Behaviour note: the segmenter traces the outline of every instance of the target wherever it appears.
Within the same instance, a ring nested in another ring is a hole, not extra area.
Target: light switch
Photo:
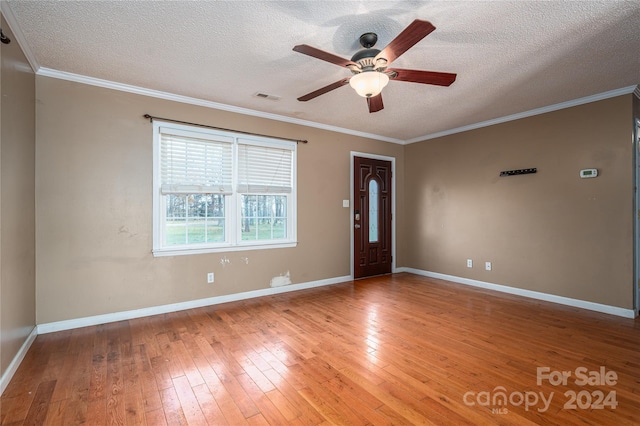
[[[349,200],[343,200],[343,207],[345,208],[349,208],[350,204]]]

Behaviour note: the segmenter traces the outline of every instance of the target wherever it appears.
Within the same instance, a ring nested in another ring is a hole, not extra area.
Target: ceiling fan
[[[363,48],[354,54],[350,60],[332,54],[305,44],[296,45],[293,50],[337,65],[347,67],[353,73],[352,77],[347,77],[298,98],[298,101],[307,101],[345,85],[349,83],[359,95],[367,99],[369,112],[373,113],[383,109],[383,104],[381,92],[390,79],[401,81],[444,86],[449,86],[455,81],[457,74],[450,73],[394,68],[386,68],[392,62],[433,31],[435,27],[429,21],[415,20],[382,50],[372,48],[377,43],[377,34],[369,32],[360,36],[359,41]]]

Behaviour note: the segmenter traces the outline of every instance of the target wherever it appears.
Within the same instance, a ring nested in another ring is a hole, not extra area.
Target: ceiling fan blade
[[[293,50],[300,53],[322,60],[341,66],[347,66],[351,65],[358,66],[356,63],[349,60],[313,47],[305,44],[303,44],[294,46]]]
[[[387,59],[387,64],[389,64],[433,31],[436,29],[430,22],[421,20],[415,20],[406,28],[379,53],[375,57],[374,62],[381,58]]]
[[[394,80],[412,82],[416,83],[437,85],[444,86],[449,86],[456,80],[457,74],[453,73],[433,72],[434,71],[413,70],[393,68],[389,68],[386,72],[390,71],[396,73],[396,76],[391,78]]]
[[[367,101],[370,113],[378,112],[384,108],[383,103],[382,96],[383,95],[379,94],[375,96],[367,98]]]
[[[299,101],[305,102],[328,92],[334,90],[349,83],[350,77],[349,78],[345,78],[338,81],[316,90],[296,99]]]

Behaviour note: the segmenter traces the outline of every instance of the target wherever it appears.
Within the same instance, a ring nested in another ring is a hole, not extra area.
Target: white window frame
[[[152,252],[155,257],[196,254],[297,247],[297,143],[282,140],[223,131],[162,121],[153,120],[153,245]],[[161,154],[160,145],[161,127],[186,132],[202,134],[204,138],[217,137],[227,139],[232,138],[233,155],[232,194],[226,195],[225,212],[225,243],[203,243],[180,245],[163,245],[164,239],[164,225],[166,218],[165,196],[161,192],[161,179],[160,168]],[[238,143],[288,149],[292,151],[292,191],[287,194],[268,193],[254,195],[287,195],[287,234],[288,238],[275,240],[242,240],[241,221],[241,193],[237,191],[238,173]]]

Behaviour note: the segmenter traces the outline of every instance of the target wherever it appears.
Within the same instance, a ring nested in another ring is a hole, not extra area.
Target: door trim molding
[[[640,117],[634,117],[633,138],[633,179],[634,183],[633,202],[634,206],[633,219],[633,259],[633,301],[634,311],[636,316],[640,315]],[[640,96],[634,100],[634,105],[635,115],[640,115]]]
[[[350,151],[350,201],[349,205],[350,243],[350,276],[352,280],[354,276],[354,203],[354,158],[358,157],[381,160],[387,161],[391,162],[391,188],[392,192],[391,203],[391,211],[392,215],[391,232],[392,255],[391,270],[392,274],[396,272],[396,209],[396,158],[382,155],[355,151]]]

